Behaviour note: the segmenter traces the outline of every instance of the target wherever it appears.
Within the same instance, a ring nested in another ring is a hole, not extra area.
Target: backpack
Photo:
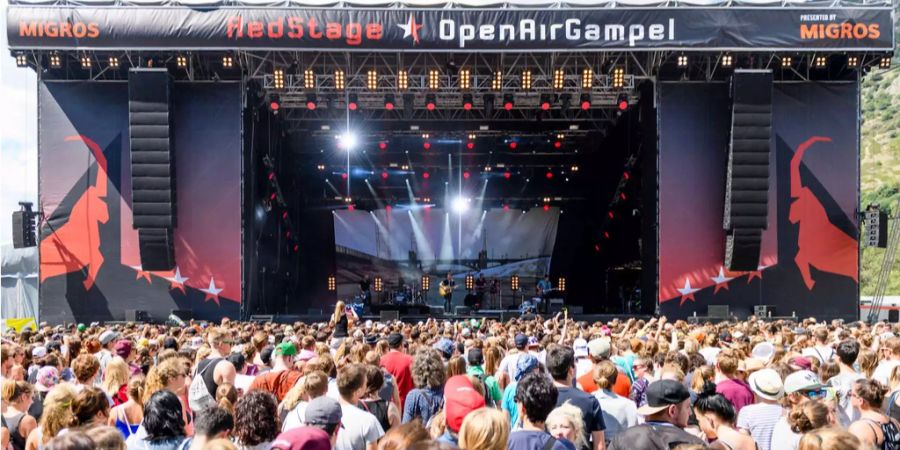
[[[474,375],[481,383],[484,389],[484,394],[485,406],[491,408],[496,407],[496,404],[490,393],[489,387],[486,382],[486,377],[484,373],[479,374]]]
[[[215,397],[211,395],[204,379],[203,374],[212,367],[214,367],[223,359],[214,359],[208,363],[204,369],[196,373],[190,384],[188,392],[188,402],[191,409],[195,414],[216,405]]]

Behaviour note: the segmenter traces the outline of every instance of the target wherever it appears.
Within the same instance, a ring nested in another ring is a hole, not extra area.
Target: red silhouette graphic
[[[83,283],[86,290],[90,290],[93,286],[100,268],[103,263],[103,256],[100,251],[100,241],[99,223],[106,223],[109,219],[108,205],[104,200],[107,194],[108,177],[107,172],[107,161],[98,144],[83,135],[73,135],[65,138],[66,141],[82,141],[87,145],[97,162],[98,169],[95,184],[89,187],[75,203],[71,210],[68,221],[40,242],[40,281],[59,275],[87,269]]]
[[[814,266],[817,270],[850,277],[858,283],[857,241],[831,223],[824,207],[819,200],[809,188],[803,186],[800,174],[800,164],[806,150],[816,142],[831,142],[831,138],[818,136],[814,136],[799,145],[791,161],[790,173],[791,181],[791,198],[795,199],[790,206],[789,221],[794,224],[799,224],[798,239],[798,250],[795,261],[809,290],[816,284],[812,278],[810,268]]]

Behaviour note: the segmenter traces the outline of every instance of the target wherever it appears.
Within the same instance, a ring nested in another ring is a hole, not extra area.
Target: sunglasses
[[[817,390],[813,390],[805,391],[804,394],[807,398],[814,400],[823,399],[827,396],[827,391],[823,389],[819,389]]]

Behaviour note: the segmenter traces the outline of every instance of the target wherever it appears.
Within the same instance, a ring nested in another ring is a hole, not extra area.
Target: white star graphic
[[[409,21],[405,24],[398,24],[396,25],[404,31],[403,39],[412,36],[417,45],[419,41],[418,36],[418,31],[422,26],[421,24],[417,24],[413,15],[410,13]]]
[[[180,274],[180,268],[176,266],[176,270],[174,276],[170,277],[165,277],[165,279],[171,283],[171,288],[178,288],[184,292],[184,283],[190,278],[184,277]]]
[[[719,271],[718,276],[710,278],[717,284],[719,284],[726,283],[731,280],[735,278],[731,277],[725,277],[724,272],[724,268],[722,267],[721,266]]]
[[[689,299],[692,301],[696,301],[693,294],[701,289],[696,289],[691,287],[689,278],[685,278],[685,284],[683,288],[677,288],[677,289],[681,295],[680,305],[683,305],[685,301]]]
[[[205,300],[212,299],[218,304],[218,295],[223,289],[216,287],[213,276],[211,277],[209,287],[205,289],[201,289],[199,290],[207,294]]]

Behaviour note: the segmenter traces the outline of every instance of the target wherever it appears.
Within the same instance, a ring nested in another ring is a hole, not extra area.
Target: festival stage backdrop
[[[358,282],[364,275],[381,276],[385,281],[385,289],[397,288],[401,276],[407,286],[419,285],[422,274],[431,275],[431,291],[435,292],[439,281],[450,271],[457,280],[458,291],[462,292],[462,281],[467,273],[483,273],[487,279],[498,278],[508,285],[509,276],[519,275],[523,290],[532,290],[535,279],[548,273],[557,236],[559,208],[535,208],[527,211],[495,209],[483,211],[474,207],[462,215],[437,208],[411,210],[395,207],[390,210],[383,209],[372,212],[343,210],[335,211],[334,218],[338,292],[338,298],[347,298],[359,292]],[[478,271],[476,263],[482,250],[486,251],[487,269]],[[415,252],[417,264],[409,264],[411,252]]]
[[[216,319],[224,316],[237,317],[241,299],[241,96],[239,83],[176,84],[173,93],[174,122],[173,138],[177,193],[177,226],[175,230],[176,271],[152,272],[141,270],[137,231],[132,228],[127,82],[44,82],[39,86],[39,176],[40,206],[46,218],[40,225],[41,286],[40,320],[56,323],[61,321],[123,320],[126,310],[145,310],[155,319],[165,319],[172,309],[193,309],[195,318]]]
[[[757,271],[733,274],[723,269],[725,235],[722,228],[728,137],[730,126],[728,85],[724,83],[691,84],[661,83],[659,93],[659,299],[661,313],[673,318],[706,314],[708,305],[727,305],[738,314],[752,313],[753,305],[775,305],[775,315],[813,316],[819,318],[856,318],[858,311],[858,230],[856,214],[859,179],[858,160],[858,86],[854,83],[775,83],[773,103],[774,144],[770,182],[768,228],[764,231],[760,265]]]

